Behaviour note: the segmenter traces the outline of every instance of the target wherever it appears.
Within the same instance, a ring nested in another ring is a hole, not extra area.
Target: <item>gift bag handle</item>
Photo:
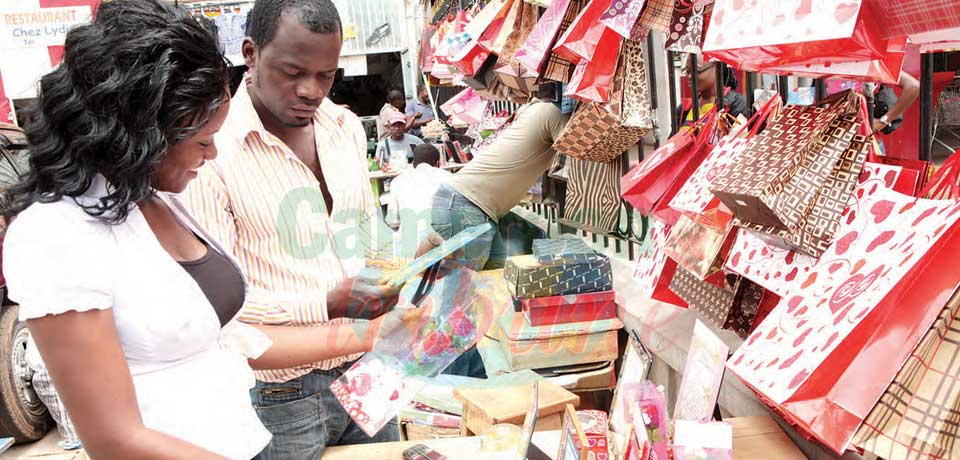
[[[755,113],[744,127],[736,134],[739,135],[747,126],[751,126],[750,130],[747,137],[750,138],[754,137],[759,133],[761,129],[776,111],[783,107],[782,100],[779,95],[777,95],[766,102],[759,112]]]

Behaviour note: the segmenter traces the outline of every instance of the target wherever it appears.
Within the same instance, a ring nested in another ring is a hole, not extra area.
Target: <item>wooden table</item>
[[[727,419],[734,427],[733,454],[734,460],[807,460],[803,454],[780,428],[772,418],[764,416]],[[453,438],[421,441],[410,441],[364,445],[331,447],[326,450],[322,460],[361,460],[368,459],[401,460],[403,451],[417,444],[424,444],[453,460],[470,460],[480,458],[477,452],[480,447],[480,437]],[[534,434],[534,443],[554,459],[559,449],[559,431],[545,431]]]

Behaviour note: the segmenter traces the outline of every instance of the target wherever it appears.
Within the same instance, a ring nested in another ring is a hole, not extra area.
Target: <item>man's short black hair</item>
[[[406,100],[405,96],[403,92],[397,89],[393,89],[388,92],[387,97],[387,102],[397,102]]]
[[[413,152],[413,166],[415,167],[423,163],[435,166],[439,163],[440,157],[440,152],[434,145],[426,143],[415,146]]]
[[[309,30],[315,33],[328,34],[342,34],[342,24],[338,11],[331,0],[257,0],[248,17],[246,34],[260,47],[264,47],[272,41],[275,36],[279,19],[284,12],[295,14],[303,25]]]

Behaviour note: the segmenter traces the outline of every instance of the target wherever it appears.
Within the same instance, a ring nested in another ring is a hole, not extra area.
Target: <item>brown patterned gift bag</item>
[[[568,157],[566,167],[567,181],[566,196],[563,215],[559,220],[563,223],[590,232],[600,234],[616,232],[621,209],[620,188],[620,178],[622,174],[622,166],[620,161],[598,162]]]
[[[662,32],[668,32],[672,21],[674,8],[674,0],[648,0],[646,5],[639,19],[631,32],[630,39],[634,41],[641,41],[646,39],[650,31],[654,30]]]
[[[652,113],[650,109],[648,84],[644,73],[638,71],[643,65],[642,49],[639,45],[625,41],[611,93],[611,101],[605,105],[594,103],[581,103],[554,144],[554,149],[572,157],[601,162],[608,162],[620,157],[623,152],[639,142],[653,127]]]
[[[722,273],[717,273],[707,281],[698,280],[694,275],[680,267],[678,267],[670,284],[670,290],[689,304],[689,308],[695,310],[700,318],[721,329],[726,324],[742,280],[737,276],[731,284]]]
[[[869,149],[868,137],[858,134],[862,121],[859,114],[861,97],[848,92],[824,101],[824,105],[817,107],[787,106],[780,117],[769,123],[765,131],[751,141],[740,158],[721,172],[715,179],[710,189],[737,217],[736,224],[766,235],[773,244],[794,248],[818,258],[831,242],[842,214],[855,188]]]
[[[877,404],[869,414],[853,439],[853,445],[887,460],[960,459],[960,293],[955,293]]]
[[[747,339],[757,319],[757,316],[761,306],[764,302],[764,297],[768,295],[776,295],[767,292],[764,288],[744,278],[742,278],[731,309],[723,328],[734,332],[743,339]]]

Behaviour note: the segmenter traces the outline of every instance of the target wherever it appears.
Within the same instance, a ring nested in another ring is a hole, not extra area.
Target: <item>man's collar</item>
[[[230,123],[236,127],[240,135],[245,138],[251,133],[258,133],[263,140],[269,138],[268,133],[261,120],[259,115],[254,106],[248,91],[247,87],[250,84],[249,77],[242,81],[236,93],[231,100],[230,113]]]

